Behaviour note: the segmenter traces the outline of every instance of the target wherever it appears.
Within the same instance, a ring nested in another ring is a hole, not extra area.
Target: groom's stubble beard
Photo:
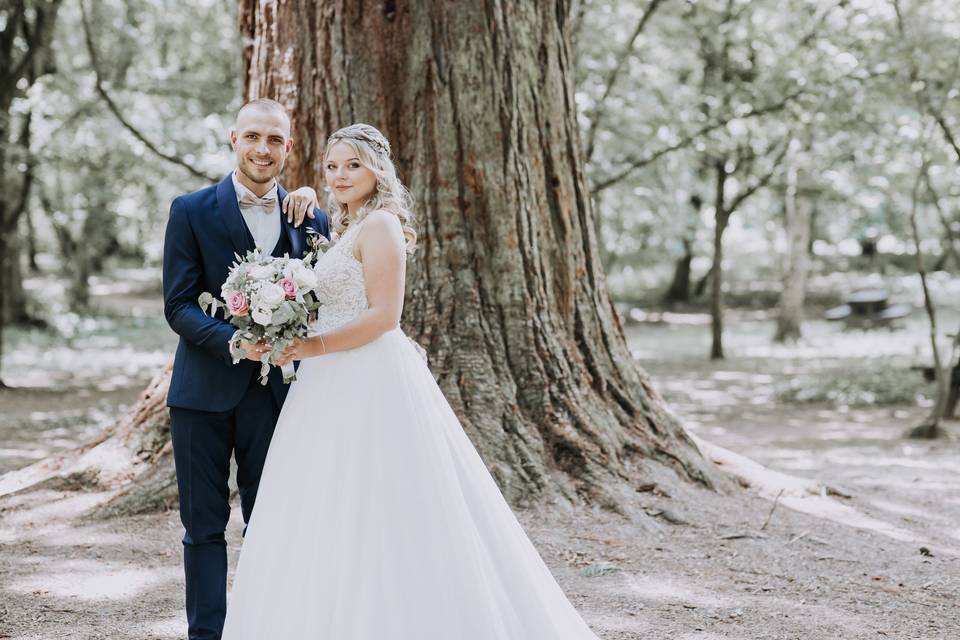
[[[263,178],[253,175],[251,171],[249,171],[247,166],[242,160],[238,164],[239,171],[248,179],[255,184],[264,185],[268,184],[278,178],[282,171],[284,163],[283,161],[275,164],[276,171],[271,171],[269,177]]]

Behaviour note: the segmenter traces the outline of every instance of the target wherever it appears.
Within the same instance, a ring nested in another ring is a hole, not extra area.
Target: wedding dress
[[[514,516],[414,346],[397,327],[364,346],[303,361],[277,423],[233,584],[223,636],[226,640],[597,640],[563,593]],[[317,264],[322,305],[315,330],[322,333],[351,320],[367,307],[362,266],[353,256],[353,242],[363,225],[354,223]]]

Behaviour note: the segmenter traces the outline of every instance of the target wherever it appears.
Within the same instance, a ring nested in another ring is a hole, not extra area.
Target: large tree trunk
[[[330,131],[353,122],[369,122],[381,128],[391,141],[400,173],[415,194],[420,246],[409,272],[404,328],[430,353],[430,365],[442,388],[508,498],[515,502],[553,488],[592,499],[613,498],[610,488],[632,480],[649,459],[664,463],[686,478],[710,484],[709,467],[632,358],[605,288],[578,137],[567,28],[569,3],[446,2],[422,0],[408,3],[332,2],[242,0],[241,31],[250,44],[245,54],[247,98],[273,97],[293,111],[295,148],[284,175],[288,185],[320,181],[323,143]]]
[[[812,199],[801,197],[798,191],[798,170],[794,164],[786,172],[786,186],[784,192],[784,210],[788,244],[783,285],[778,314],[775,341],[780,343],[800,339],[809,257],[807,250],[811,225]]]

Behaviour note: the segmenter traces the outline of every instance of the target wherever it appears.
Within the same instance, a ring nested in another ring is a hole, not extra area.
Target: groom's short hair
[[[259,98],[250,101],[244,104],[237,113],[237,120],[243,112],[249,109],[255,109],[280,115],[290,124],[291,120],[290,115],[286,108],[279,102],[268,98]]]

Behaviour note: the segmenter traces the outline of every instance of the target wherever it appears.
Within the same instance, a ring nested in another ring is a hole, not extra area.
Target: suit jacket
[[[165,317],[171,328],[180,336],[167,401],[167,406],[213,412],[229,410],[238,404],[259,368],[260,364],[245,359],[233,365],[228,342],[237,329],[223,318],[222,310],[213,318],[199,307],[198,298],[203,291],[219,296],[236,254],[243,256],[255,246],[241,214],[231,176],[227,175],[220,183],[177,198],[172,203],[165,235],[162,273]],[[281,215],[283,230],[274,254],[301,258],[308,249],[306,228],[310,227],[329,238],[328,217],[323,211],[314,210],[315,220],[306,219],[300,228],[295,228]],[[269,383],[281,406],[289,385],[284,384],[278,368],[271,367]],[[283,187],[278,187],[278,196],[281,202],[287,195]]]

